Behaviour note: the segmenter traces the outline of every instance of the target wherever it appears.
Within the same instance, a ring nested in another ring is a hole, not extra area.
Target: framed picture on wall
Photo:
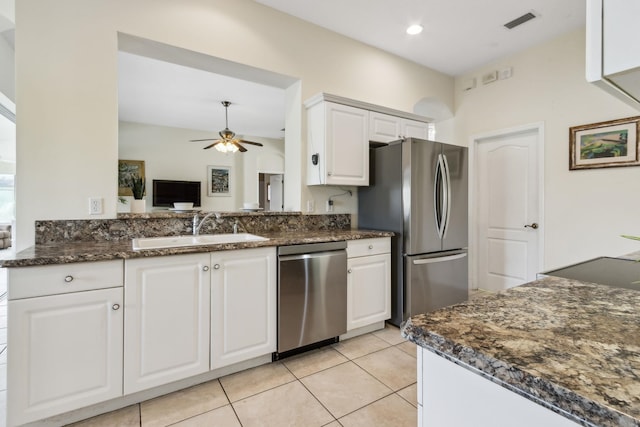
[[[133,196],[133,194],[129,184],[132,178],[137,177],[145,178],[145,162],[142,160],[118,160],[118,196]]]
[[[639,130],[640,116],[572,127],[570,131],[569,156],[570,154],[569,170],[631,166],[639,166],[640,137]]]
[[[231,196],[232,185],[231,174],[231,167],[227,166],[207,166],[207,178],[208,196]]]

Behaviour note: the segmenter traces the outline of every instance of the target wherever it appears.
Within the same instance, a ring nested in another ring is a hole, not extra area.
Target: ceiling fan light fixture
[[[236,145],[230,142],[226,141],[227,142],[222,142],[215,145],[216,150],[223,153],[234,153],[238,151],[239,149]]]

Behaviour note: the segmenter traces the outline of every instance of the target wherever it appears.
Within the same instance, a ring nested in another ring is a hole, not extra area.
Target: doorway
[[[0,251],[5,252],[14,246],[12,242],[15,241],[15,196],[14,183],[16,168],[16,136],[15,113],[15,104],[7,97],[0,92]]]
[[[471,288],[476,289],[498,291],[532,281],[542,269],[543,251],[543,150],[544,146],[543,123],[507,129],[473,137],[471,147],[471,207],[470,215],[472,223],[471,244],[472,249],[471,266]]]
[[[259,206],[267,211],[284,211],[284,174],[259,173]]]

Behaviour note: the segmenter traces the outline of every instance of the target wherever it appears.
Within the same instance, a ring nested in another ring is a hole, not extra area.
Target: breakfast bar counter
[[[483,378],[487,384],[523,397],[536,408],[543,408],[558,420],[544,425],[620,426],[640,426],[640,292],[566,279],[548,277],[543,279],[426,314],[417,315],[407,320],[402,329],[403,336],[420,346],[419,350],[436,362],[444,360],[457,369],[473,373],[472,377]],[[505,402],[494,402],[496,412],[505,411]],[[485,424],[477,419],[472,425],[504,425],[497,423]],[[429,379],[418,385],[427,391]],[[482,390],[475,390],[476,396],[481,398]],[[464,408],[466,403],[458,401],[458,406]],[[524,422],[528,414],[520,413]],[[424,401],[430,399],[425,391]]]

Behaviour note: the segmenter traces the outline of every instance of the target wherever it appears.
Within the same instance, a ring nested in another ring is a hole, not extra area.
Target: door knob
[[[535,223],[525,225],[524,227],[527,228],[537,229],[538,228],[538,224],[534,222]]]

